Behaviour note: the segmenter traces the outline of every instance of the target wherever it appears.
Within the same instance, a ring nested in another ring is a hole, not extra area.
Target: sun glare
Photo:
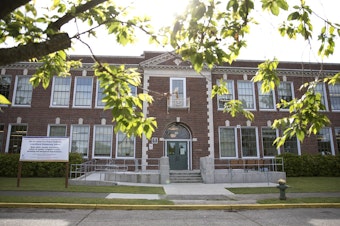
[[[152,25],[156,28],[158,28],[169,25],[173,22],[176,16],[184,12],[190,0],[135,0],[131,2],[135,7],[135,9],[139,15],[146,15],[150,17],[152,22]]]

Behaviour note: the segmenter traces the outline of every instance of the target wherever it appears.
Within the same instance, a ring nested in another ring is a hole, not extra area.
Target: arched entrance
[[[164,134],[165,148],[166,155],[169,157],[170,170],[187,170],[191,169],[191,158],[192,154],[191,149],[192,143],[191,134],[188,128],[184,125],[180,123],[174,123],[169,125]]]

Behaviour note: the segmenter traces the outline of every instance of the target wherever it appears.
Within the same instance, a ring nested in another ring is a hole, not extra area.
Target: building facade
[[[5,96],[13,103],[9,106],[1,106],[0,121],[0,153],[20,153],[22,136],[70,136],[70,152],[80,152],[86,160],[96,159],[101,160],[119,159],[124,160],[139,160],[145,169],[151,159],[158,159],[165,155],[169,157],[170,170],[193,170],[200,169],[200,159],[207,156],[215,160],[216,165],[224,160],[253,159],[271,159],[280,154],[288,152],[300,155],[305,153],[338,155],[340,151],[340,84],[332,85],[318,85],[317,90],[321,93],[326,110],[325,114],[331,119],[331,125],[322,129],[318,135],[309,137],[302,143],[295,138],[289,140],[279,149],[272,145],[276,137],[280,135],[281,131],[273,130],[271,126],[275,119],[287,116],[287,110],[278,110],[275,105],[283,99],[288,101],[303,94],[298,90],[303,83],[313,80],[320,72],[322,76],[333,75],[340,70],[340,64],[324,64],[321,72],[319,64],[304,64],[292,62],[280,62],[278,71],[281,82],[279,87],[274,92],[263,94],[260,89],[260,84],[250,81],[256,73],[259,61],[236,61],[232,65],[216,66],[211,70],[205,69],[200,73],[195,72],[189,63],[182,60],[171,52],[146,52],[142,55],[134,57],[100,57],[105,62],[116,65],[125,64],[129,67],[139,68],[142,76],[142,88],[132,87],[133,93],[147,92],[155,98],[153,104],[143,104],[143,114],[157,118],[158,127],[150,140],[140,137],[128,137],[121,133],[115,134],[110,111],[103,111],[104,104],[101,100],[103,95],[93,71],[91,58],[84,56],[73,56],[82,59],[83,67],[71,71],[71,77],[54,77],[46,90],[41,87],[33,89],[29,82],[30,77],[37,68],[37,64],[25,62],[9,65],[1,68],[0,93]],[[251,122],[240,115],[234,118],[223,112],[223,105],[230,99],[242,100],[245,108],[254,114],[255,119]],[[211,98],[212,87],[222,79],[225,80],[230,94]]]

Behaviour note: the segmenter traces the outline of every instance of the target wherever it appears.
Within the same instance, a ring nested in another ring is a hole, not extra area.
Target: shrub
[[[283,157],[284,161],[284,169],[288,177],[311,176],[340,176],[340,156],[322,155],[318,155],[304,154],[300,156],[289,153],[286,153],[279,156],[279,157]]]
[[[26,177],[61,177],[65,176],[65,163],[61,162],[23,162],[21,172],[21,176]],[[8,154],[0,153],[0,176],[5,177],[16,177],[18,172],[18,165],[20,157],[20,154]],[[81,154],[77,153],[69,153],[69,164],[79,164],[83,162]]]

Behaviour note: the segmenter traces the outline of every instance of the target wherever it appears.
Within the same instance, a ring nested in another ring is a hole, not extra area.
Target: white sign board
[[[45,162],[43,161],[52,162],[69,162],[69,137],[22,137],[22,142],[20,154],[20,161],[38,161]]]

